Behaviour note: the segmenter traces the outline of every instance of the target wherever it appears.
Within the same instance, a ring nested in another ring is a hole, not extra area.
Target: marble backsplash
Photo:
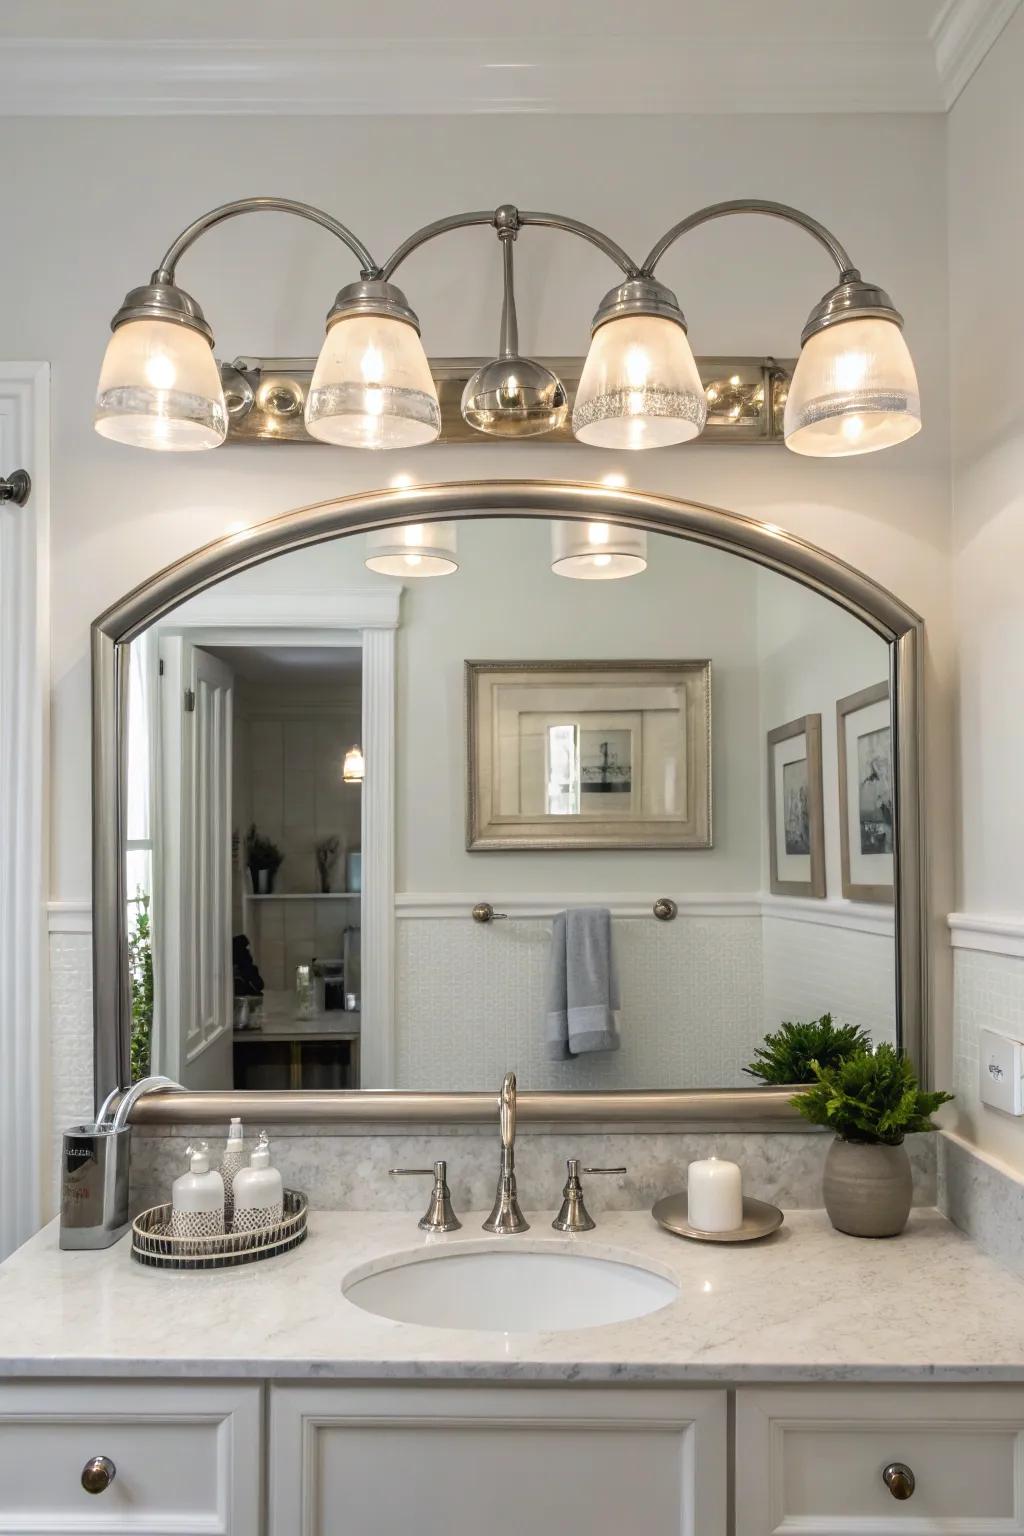
[[[685,1188],[686,1166],[695,1159],[716,1154],[742,1165],[745,1193],[789,1209],[821,1207],[822,1168],[830,1137],[812,1130],[785,1132],[626,1131],[618,1132],[521,1130],[516,1143],[520,1201],[527,1210],[555,1210],[560,1202],[567,1158],[577,1156],[592,1167],[626,1166],[626,1174],[584,1178],[586,1198],[591,1211],[649,1208],[660,1196]],[[498,1166],[498,1129],[468,1127],[368,1133],[339,1131],[336,1126],[282,1127],[278,1133],[270,1126],[273,1155],[287,1186],[305,1191],[315,1209],[423,1211],[430,1183],[388,1175],[389,1167],[428,1167],[437,1157],[448,1160],[448,1179],[456,1212],[486,1211],[492,1203]],[[132,1204],[136,1210],[169,1199],[171,1181],[186,1168],[185,1149],[192,1138],[208,1138],[216,1167],[223,1143],[204,1127],[135,1130],[132,1149]],[[935,1137],[920,1135],[907,1139],[914,1175],[914,1204],[928,1206],[936,1204]],[[250,1143],[258,1127],[246,1126]]]

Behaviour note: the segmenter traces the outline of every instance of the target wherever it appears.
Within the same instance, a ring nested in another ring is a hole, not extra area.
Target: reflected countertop
[[[901,1238],[885,1241],[856,1240],[833,1231],[823,1212],[793,1211],[777,1235],[752,1245],[702,1245],[671,1237],[641,1211],[605,1213],[596,1231],[567,1239],[550,1230],[551,1213],[529,1215],[533,1229],[522,1238],[488,1238],[479,1230],[483,1214],[463,1215],[463,1231],[442,1237],[421,1235],[410,1213],[312,1212],[308,1242],[278,1259],[232,1270],[166,1274],[132,1262],[127,1238],[103,1252],[60,1252],[54,1221],[0,1267],[0,1374],[31,1376],[133,1376],[573,1382],[998,1381],[1024,1382],[1024,1282],[985,1255],[936,1211],[917,1209]],[[493,1244],[512,1247],[574,1247],[600,1257],[645,1263],[677,1280],[681,1295],[666,1308],[632,1321],[565,1332],[508,1334],[429,1328],[392,1322],[363,1312],[342,1295],[342,1280],[353,1267],[381,1264],[392,1254]]]

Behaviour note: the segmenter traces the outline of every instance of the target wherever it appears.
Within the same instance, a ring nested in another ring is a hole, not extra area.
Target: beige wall
[[[958,953],[956,1075],[960,1128],[975,1142],[1024,1171],[1024,1120],[1009,1118],[978,1103],[978,1031],[985,1025],[1024,1040],[1024,419],[1017,376],[1024,347],[1024,318],[1018,300],[1024,231],[1024,13],[1018,11],[954,107],[948,121],[953,457],[953,568],[958,651],[959,817],[956,830],[957,906],[962,913],[1004,920],[1019,936],[987,951]]]

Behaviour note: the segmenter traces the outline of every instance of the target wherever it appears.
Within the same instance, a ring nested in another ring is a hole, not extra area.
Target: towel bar
[[[509,914],[495,910],[491,902],[481,901],[474,905],[470,912],[474,921],[480,924],[487,924],[496,920],[508,920]],[[662,897],[655,900],[652,909],[654,917],[665,922],[674,920],[678,911],[677,903],[672,898]]]

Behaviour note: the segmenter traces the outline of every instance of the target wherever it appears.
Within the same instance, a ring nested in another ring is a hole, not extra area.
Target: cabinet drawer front
[[[885,1536],[892,1531],[911,1536],[1016,1536],[1024,1531],[1024,1394],[1015,1389],[933,1388],[927,1391],[850,1387],[822,1390],[814,1388],[740,1392],[737,1399],[737,1536]],[[906,1498],[896,1498],[882,1476],[893,1463],[906,1465],[913,1475],[913,1492]]]
[[[726,1404],[725,1393],[515,1388],[271,1388],[270,1536],[393,1536],[405,1530],[419,1536],[549,1536],[619,1536],[642,1529],[643,1536],[725,1536]]]
[[[0,1386],[0,1534],[12,1536],[76,1536],[80,1533],[122,1533],[126,1536],[252,1536],[259,1529],[261,1401],[259,1384],[26,1383]],[[96,1457],[106,1457],[116,1470],[104,1491],[90,1494],[82,1485],[83,1467]]]

